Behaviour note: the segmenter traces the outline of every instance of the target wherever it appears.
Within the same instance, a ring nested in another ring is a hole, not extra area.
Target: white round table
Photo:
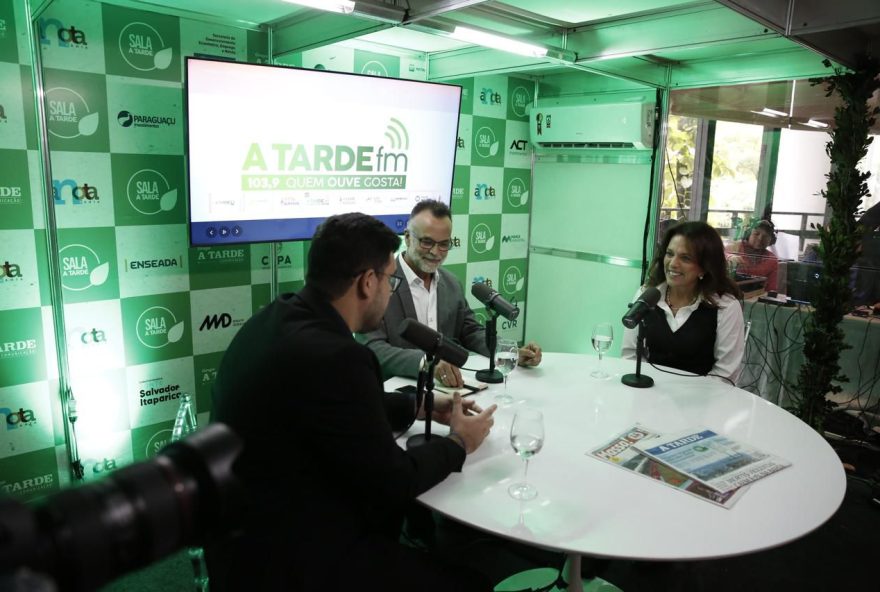
[[[714,378],[672,376],[643,363],[642,372],[656,380],[653,388],[639,389],[621,385],[620,375],[634,372],[635,361],[605,358],[602,367],[613,376],[605,381],[588,376],[598,363],[595,356],[546,353],[538,368],[518,368],[509,376],[508,389],[516,402],[498,409],[493,431],[476,452],[469,456],[461,473],[454,474],[418,498],[427,506],[454,519],[493,534],[550,549],[596,557],[654,560],[687,560],[724,557],[762,550],[795,540],[823,524],[838,509],[845,491],[845,475],[839,458],[823,438],[790,413],[747,392]],[[723,508],[653,480],[591,457],[588,453],[638,422],[662,434],[703,426],[791,461],[791,466],[752,484],[732,508]],[[517,406],[530,405],[543,411],[546,436],[542,451],[529,462],[528,481],[538,488],[538,497],[525,503],[508,496],[508,485],[522,479],[523,463],[509,444],[509,426]],[[485,408],[504,387],[498,383],[475,397]],[[472,355],[466,367],[477,369],[489,366],[485,358]],[[409,433],[424,429],[419,421]],[[445,426],[436,426],[439,434],[447,433]],[[465,372],[465,380],[472,383],[472,373]]]

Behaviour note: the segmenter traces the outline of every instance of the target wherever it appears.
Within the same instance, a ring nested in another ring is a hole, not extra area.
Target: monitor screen
[[[402,232],[415,203],[430,198],[450,204],[461,94],[460,86],[322,71],[187,58],[186,75],[190,243],[195,246],[309,239],[323,219],[334,214],[357,211],[376,216],[397,232]]]

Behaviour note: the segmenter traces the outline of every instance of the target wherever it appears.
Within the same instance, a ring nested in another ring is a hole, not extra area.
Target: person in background
[[[740,373],[744,350],[744,324],[739,290],[727,273],[723,243],[716,230],[704,222],[684,222],[671,227],[667,232],[661,248],[654,256],[645,287],[655,287],[662,293],[659,303],[645,318],[645,327],[647,358],[651,363],[676,368],[697,374],[717,376],[735,383]],[[621,357],[635,359],[637,330],[625,329]]]
[[[398,258],[396,275],[402,284],[392,297],[381,323],[375,330],[357,336],[358,340],[373,350],[379,359],[385,376],[417,377],[423,352],[398,335],[398,327],[405,318],[413,319],[455,340],[468,349],[488,357],[490,353],[486,346],[485,330],[477,321],[465,298],[461,285],[453,274],[441,268],[452,246],[452,222],[450,209],[440,201],[426,200],[418,203],[413,209],[404,236],[407,250]],[[463,385],[460,369],[442,360],[436,367],[434,379],[447,386],[458,387]],[[519,350],[519,364],[523,366],[537,366],[542,360],[542,350],[535,342],[530,342]]]
[[[400,239],[380,221],[360,213],[331,216],[317,229],[309,252],[306,285],[299,293],[283,294],[248,320],[233,339],[220,364],[213,395],[212,421],[227,423],[242,439],[245,446],[233,469],[245,488],[247,504],[235,535],[205,548],[212,590],[295,590],[307,592],[335,588],[327,582],[350,579],[363,589],[392,591],[425,590],[490,590],[492,585],[463,567],[444,565],[436,557],[398,544],[404,509],[414,498],[461,468],[466,456],[480,446],[493,424],[494,405],[484,411],[456,396],[438,399],[440,412],[433,417],[451,427],[449,437],[435,437],[424,445],[404,451],[396,442],[392,430],[406,430],[416,412],[414,399],[400,393],[384,393],[379,363],[372,351],[353,340],[352,332],[369,331],[378,326],[397,283],[395,255]]]
[[[759,276],[767,278],[764,287],[766,291],[777,291],[778,257],[767,248],[776,243],[776,232],[775,227],[771,221],[764,219],[753,223],[744,234],[742,240],[728,248],[728,264],[735,269],[736,273],[747,276]]]

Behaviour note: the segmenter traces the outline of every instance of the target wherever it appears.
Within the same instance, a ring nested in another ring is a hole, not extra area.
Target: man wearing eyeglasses
[[[436,200],[420,201],[413,209],[405,234],[406,252],[399,258],[396,275],[400,281],[400,286],[391,297],[383,320],[378,329],[358,336],[359,340],[373,350],[379,359],[385,376],[416,377],[423,352],[399,336],[397,329],[404,319],[414,319],[457,341],[469,350],[488,356],[484,329],[477,321],[465,298],[461,285],[453,274],[441,268],[452,246],[452,218],[448,206]],[[435,380],[446,386],[459,387],[463,385],[460,369],[442,360],[436,365]],[[541,348],[531,341],[519,351],[519,364],[526,366],[535,366],[541,362]]]

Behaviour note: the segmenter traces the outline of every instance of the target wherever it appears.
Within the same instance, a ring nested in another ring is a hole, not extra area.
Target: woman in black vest
[[[656,287],[661,293],[660,303],[644,318],[648,361],[654,364],[672,367],[697,374],[717,376],[735,382],[740,373],[744,349],[744,328],[740,290],[728,276],[723,243],[715,229],[703,222],[686,222],[670,227],[652,261],[645,287]],[[635,358],[636,331],[628,329],[624,333],[622,357]]]

